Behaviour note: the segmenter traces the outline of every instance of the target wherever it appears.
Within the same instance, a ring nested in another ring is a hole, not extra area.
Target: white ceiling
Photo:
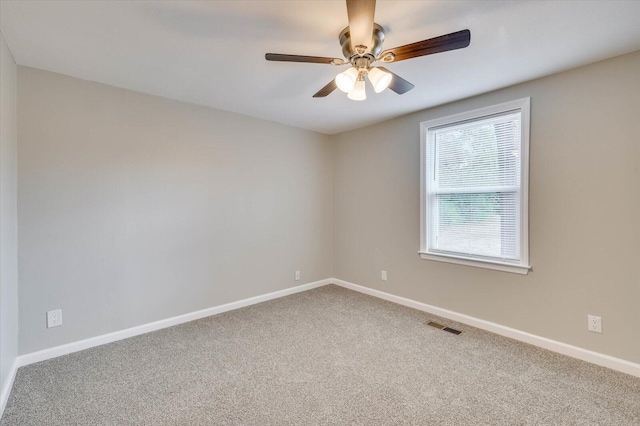
[[[98,82],[244,114],[329,134],[356,128],[425,108],[467,97],[640,49],[640,1],[378,1],[375,20],[387,30],[385,49],[468,28],[472,31],[469,48],[399,62],[386,67],[416,85],[415,89],[401,96],[389,91],[377,94],[368,86],[368,99],[363,102],[350,101],[339,90],[321,100],[311,97],[345,67],[315,64],[268,62],[263,57],[266,52],[341,57],[338,34],[348,24],[344,1],[35,1],[2,1],[1,27],[17,63]]]

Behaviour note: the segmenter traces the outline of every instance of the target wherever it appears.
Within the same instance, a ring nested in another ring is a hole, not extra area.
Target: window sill
[[[518,265],[504,262],[497,262],[484,260],[459,257],[451,255],[437,254],[423,252],[419,252],[421,258],[423,259],[457,264],[488,269],[525,275],[531,270],[531,266]]]

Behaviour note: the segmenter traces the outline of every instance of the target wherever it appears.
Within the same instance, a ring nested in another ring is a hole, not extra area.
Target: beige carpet
[[[263,425],[342,424],[381,425],[404,424],[431,425],[574,425],[640,425],[640,379],[589,364],[338,287],[328,286],[24,367],[19,370],[1,425],[197,425],[230,424]],[[428,319],[434,319],[465,331],[458,336],[424,325]]]

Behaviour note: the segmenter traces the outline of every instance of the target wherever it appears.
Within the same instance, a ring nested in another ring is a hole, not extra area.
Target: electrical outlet
[[[295,271],[295,281],[299,281],[300,279],[300,271]]]
[[[602,333],[602,318],[598,316],[590,315],[588,315],[588,330],[593,332]]]
[[[381,280],[383,281],[387,281],[387,271],[383,270],[381,272]]]
[[[58,310],[48,311],[47,314],[47,328],[57,327],[62,325],[62,311],[63,310],[59,309]]]

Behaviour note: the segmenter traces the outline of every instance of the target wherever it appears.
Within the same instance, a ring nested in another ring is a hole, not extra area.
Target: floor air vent
[[[426,323],[428,325],[451,333],[454,334],[458,335],[462,333],[462,331],[451,328],[436,322],[430,321]]]

